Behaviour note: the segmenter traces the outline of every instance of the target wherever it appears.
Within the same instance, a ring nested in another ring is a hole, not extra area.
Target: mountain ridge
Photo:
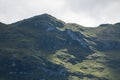
[[[88,80],[118,80],[120,79],[119,75],[120,67],[119,63],[120,61],[119,48],[120,50],[120,27],[119,23],[112,24],[102,24],[102,26],[93,28],[89,28],[73,23],[66,23],[48,14],[43,14],[20,21],[13,23],[8,25],[0,23],[0,65],[1,63],[0,70],[0,79],[3,80],[30,80],[28,79],[35,80],[81,80],[79,79]]]

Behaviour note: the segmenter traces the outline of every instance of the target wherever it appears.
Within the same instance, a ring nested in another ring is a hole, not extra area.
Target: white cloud
[[[112,23],[119,22],[120,20],[119,16],[120,12],[120,0],[0,0],[0,21],[5,23],[9,23],[16,22],[16,21],[31,17],[37,15],[44,14],[42,13],[47,13],[52,15],[66,22],[78,23],[78,24],[86,26],[96,26],[102,23]]]

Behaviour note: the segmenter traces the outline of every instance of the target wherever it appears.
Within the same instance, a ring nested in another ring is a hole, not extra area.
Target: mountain
[[[112,24],[102,24],[99,26],[94,28],[90,27],[86,27],[73,23],[66,23],[48,14],[44,14],[36,16],[23,20],[10,24],[8,24],[0,23],[0,80],[120,80],[119,73],[120,75],[120,23]]]

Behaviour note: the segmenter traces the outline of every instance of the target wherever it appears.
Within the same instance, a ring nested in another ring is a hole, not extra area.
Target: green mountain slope
[[[52,16],[47,14],[42,14],[44,15],[40,15],[27,19],[11,24],[7,25],[2,23],[0,23],[0,80],[119,80],[120,68],[119,69],[120,57],[119,53],[120,51],[120,25],[119,23],[113,24],[103,24],[98,27],[94,28],[88,28],[72,23],[66,23],[60,20],[59,20]]]

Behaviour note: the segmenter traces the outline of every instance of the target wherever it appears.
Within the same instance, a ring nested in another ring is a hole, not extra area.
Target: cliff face
[[[90,28],[84,27],[80,25],[71,23],[66,23],[48,14],[45,14],[37,16],[27,19],[11,24],[7,25],[2,23],[0,23],[0,79],[3,80],[72,80],[77,80],[81,79],[85,80],[87,79],[92,80],[96,79],[97,80],[108,80],[112,79],[115,80],[119,80],[120,78],[118,74],[120,69],[119,70],[120,65],[119,64],[120,58],[119,54],[120,44],[120,25],[119,23],[113,24],[103,24],[95,28]]]

